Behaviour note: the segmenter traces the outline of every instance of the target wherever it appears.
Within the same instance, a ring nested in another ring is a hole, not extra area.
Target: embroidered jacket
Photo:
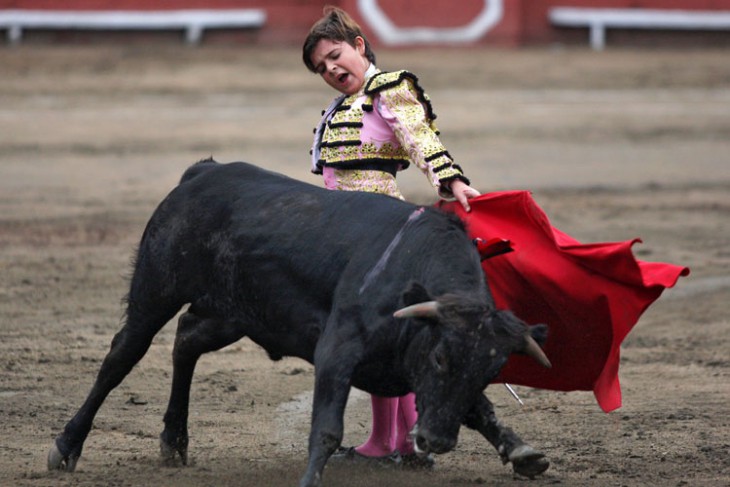
[[[431,183],[443,197],[452,197],[451,192],[442,184],[458,178],[469,184],[461,169],[453,160],[439,139],[434,122],[436,118],[428,96],[420,86],[417,77],[408,71],[376,72],[365,83],[362,89],[356,94],[338,97],[323,113],[323,117],[315,131],[314,143],[312,149],[312,172],[324,175],[326,187],[330,189],[355,190],[383,193],[402,198],[395,183],[396,171],[406,169],[412,162],[427,175]]]

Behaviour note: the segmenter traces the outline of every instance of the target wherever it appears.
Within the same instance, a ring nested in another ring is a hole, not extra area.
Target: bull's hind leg
[[[160,436],[161,457],[164,463],[174,465],[177,461],[178,455],[183,465],[187,464],[188,433],[187,426],[190,390],[195,367],[200,356],[205,353],[217,350],[237,341],[245,335],[243,326],[220,320],[202,318],[188,311],[179,318],[173,353],[173,376],[172,389],[167,411],[164,417],[165,428]]]
[[[464,423],[467,427],[477,430],[496,448],[504,464],[511,462],[515,473],[531,478],[542,473],[549,468],[549,462],[543,454],[524,442],[512,429],[503,425],[496,417],[492,403],[482,394],[477,404],[468,415]]]
[[[76,414],[66,425],[63,432],[56,438],[48,456],[48,470],[58,469],[73,472],[82,451],[84,442],[92,426],[93,420],[103,402],[111,391],[118,386],[148,350],[154,336],[174,315],[179,307],[171,305],[165,306],[159,303],[154,314],[142,314],[128,308],[126,323],[113,339],[110,350],[103,361],[94,384],[87,398]]]

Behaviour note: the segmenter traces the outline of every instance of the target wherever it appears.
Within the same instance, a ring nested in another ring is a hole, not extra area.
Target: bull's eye
[[[443,373],[447,372],[448,368],[448,361],[445,353],[444,352],[443,347],[439,346],[433,350],[430,357],[432,364],[436,371]]]

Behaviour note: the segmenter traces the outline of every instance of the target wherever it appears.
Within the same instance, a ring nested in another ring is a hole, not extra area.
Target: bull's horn
[[[437,301],[428,301],[426,302],[419,303],[402,308],[394,312],[393,316],[396,318],[437,318],[439,305]]]
[[[534,339],[529,334],[525,336],[526,346],[524,352],[528,355],[533,358],[546,368],[551,368],[552,366],[549,360],[542,349]]]

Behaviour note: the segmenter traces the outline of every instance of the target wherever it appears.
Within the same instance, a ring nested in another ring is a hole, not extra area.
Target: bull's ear
[[[433,299],[425,288],[420,284],[414,281],[415,282],[411,282],[403,293],[402,298],[404,306],[410,306],[414,304],[421,303],[434,300]]]

